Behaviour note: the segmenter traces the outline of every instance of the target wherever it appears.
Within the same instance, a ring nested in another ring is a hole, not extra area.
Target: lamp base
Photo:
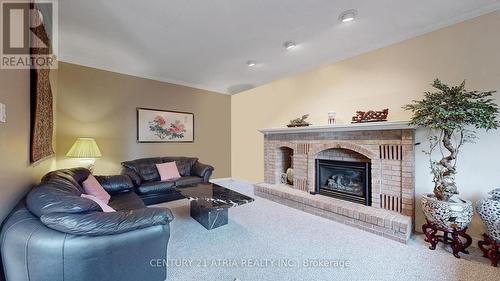
[[[94,170],[95,165],[93,162],[92,164],[90,164],[86,167],[91,173],[92,175]]]
[[[95,159],[91,158],[84,158],[80,160],[82,167],[86,168],[87,169],[93,174],[95,163]]]

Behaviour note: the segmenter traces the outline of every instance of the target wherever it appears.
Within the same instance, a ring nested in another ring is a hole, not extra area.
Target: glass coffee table
[[[202,225],[209,230],[228,224],[228,209],[234,207],[248,203],[253,202],[254,199],[245,195],[218,185],[208,183],[210,184],[200,184],[178,188],[175,190],[190,201],[190,209],[191,217],[198,221]]]

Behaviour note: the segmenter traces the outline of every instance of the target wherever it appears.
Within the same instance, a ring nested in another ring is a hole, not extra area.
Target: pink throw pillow
[[[116,212],[112,207],[108,206],[108,205],[98,198],[94,196],[86,194],[81,194],[81,197],[86,198],[92,200],[98,204],[104,212]]]
[[[157,164],[156,165],[157,169],[160,175],[161,181],[166,181],[173,180],[177,179],[181,177],[175,162],[167,162],[169,163]]]
[[[105,190],[93,175],[89,175],[87,179],[82,183],[83,187],[86,194],[91,195],[96,197],[102,201],[106,204],[108,204],[111,197]]]

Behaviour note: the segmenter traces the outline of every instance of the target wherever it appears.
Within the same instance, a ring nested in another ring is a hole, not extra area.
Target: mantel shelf
[[[302,133],[317,132],[331,132],[354,131],[368,131],[391,130],[416,129],[416,126],[409,125],[409,121],[386,121],[382,122],[361,123],[318,126],[297,127],[287,128],[289,127],[281,128],[266,129],[258,130],[265,135],[274,134]]]

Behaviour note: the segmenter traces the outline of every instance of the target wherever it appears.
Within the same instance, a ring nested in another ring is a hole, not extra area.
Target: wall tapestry
[[[54,155],[53,144],[52,140],[54,123],[53,118],[53,96],[49,79],[50,69],[43,69],[33,68],[30,70],[31,98],[31,110],[30,159],[31,163],[37,162],[43,159]],[[32,55],[46,55],[50,52],[50,40],[38,13],[31,12],[30,19],[32,22],[31,26],[37,26],[31,29],[32,33],[31,45],[30,51]],[[42,43],[49,48],[39,48]],[[48,53],[43,54],[44,50]],[[38,40],[42,40],[41,44]]]
[[[152,109],[142,108],[137,108],[137,138],[138,142],[145,143],[168,142],[194,142],[194,114],[185,112],[172,111]]]

